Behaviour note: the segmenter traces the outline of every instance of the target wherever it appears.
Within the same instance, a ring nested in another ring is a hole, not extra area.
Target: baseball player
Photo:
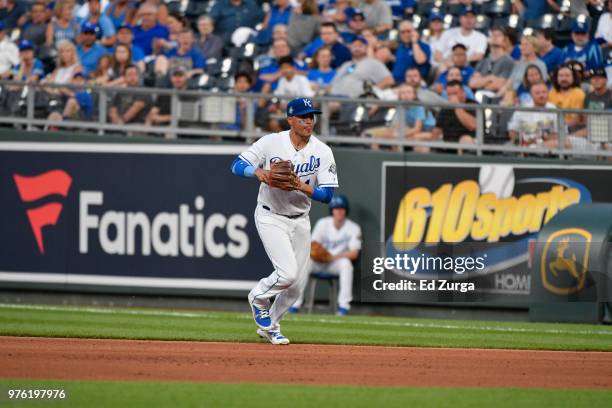
[[[299,296],[307,281],[310,250],[310,229],[309,212],[312,200],[329,203],[338,184],[336,165],[331,149],[312,134],[316,116],[320,111],[314,108],[312,100],[298,97],[287,104],[287,119],[291,130],[265,135],[236,158],[232,164],[232,172],[239,176],[256,178],[261,183],[254,216],[256,227],[266,252],[275,269],[268,277],[261,279],[249,294],[248,299],[258,329],[257,334],[268,339],[273,344],[289,344],[289,340],[280,332],[280,320]],[[273,303],[269,302],[271,298],[275,298]]]
[[[329,205],[331,216],[320,219],[315,225],[312,236],[313,246],[317,243],[322,245],[324,254],[317,256],[314,250],[311,254],[313,261],[309,272],[325,272],[339,276],[338,315],[347,315],[350,309],[350,303],[352,299],[353,267],[352,261],[356,260],[361,249],[361,229],[359,225],[347,218],[349,207],[348,199],[341,194],[333,197]],[[288,311],[296,314],[303,303],[303,290],[299,298]]]

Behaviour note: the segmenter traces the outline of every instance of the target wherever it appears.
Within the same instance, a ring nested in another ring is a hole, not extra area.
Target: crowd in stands
[[[358,132],[376,138],[403,138],[411,140],[440,140],[470,144],[476,139],[477,117],[474,109],[453,109],[442,106],[449,103],[477,104],[482,103],[524,107],[612,110],[612,0],[318,0],[187,0],[181,1],[139,0],[0,0],[0,78],[31,83],[123,87],[146,87],[185,90],[214,90],[239,93],[258,92],[279,97],[256,100],[256,126],[273,132],[285,128],[283,99],[299,96],[369,97],[407,101],[405,116],[390,123],[384,111],[370,106],[365,113],[364,127]],[[128,92],[109,95],[108,121],[115,124],[136,123],[152,125],[169,125],[173,111],[169,96],[152,96]],[[524,146],[557,146],[559,131],[555,113],[518,111],[505,117],[503,111],[495,121],[506,140]],[[37,104],[49,118],[90,120],[96,115],[97,96],[86,90],[55,87],[37,95]],[[607,147],[606,143],[595,145],[588,140],[590,125],[585,115],[568,114],[563,117],[570,147],[598,148]],[[0,94],[0,109],[18,115],[24,93],[9,87]],[[357,103],[330,105],[334,120],[341,124],[354,122]],[[233,122],[223,125],[228,129],[244,129],[246,121],[246,101],[237,98]],[[440,105],[440,109],[415,106],[416,101]],[[405,135],[400,135],[398,121],[403,120]]]

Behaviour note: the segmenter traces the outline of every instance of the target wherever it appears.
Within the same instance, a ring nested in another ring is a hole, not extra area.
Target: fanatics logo
[[[33,202],[47,197],[53,195],[58,195],[67,197],[72,181],[71,175],[62,170],[52,170],[41,174],[29,177],[16,174],[13,175],[14,180],[22,202],[27,203]],[[62,211],[62,204],[58,202],[50,202],[33,208],[27,209],[26,213],[41,254],[45,253],[44,242],[42,232],[43,227],[56,224]]]

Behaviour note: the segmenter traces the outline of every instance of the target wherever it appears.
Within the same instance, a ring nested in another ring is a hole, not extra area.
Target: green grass
[[[557,408],[568,407],[603,407],[612,405],[612,391],[541,389],[411,388],[385,387],[313,386],[235,384],[158,383],[90,381],[0,380],[0,407],[6,399],[6,390],[15,388],[30,389],[65,389],[68,397],[64,402],[53,402],[48,400],[22,402],[17,406],[30,407],[145,407],[267,407],[273,406],[294,407],[382,407],[443,407],[450,406],[454,408],[483,406],[500,408],[507,407],[541,407],[547,405]]]
[[[570,350],[612,351],[612,327],[590,325],[434,320],[362,316],[294,315],[283,320],[283,333],[295,343],[308,343],[407,346]],[[255,326],[249,313],[172,311],[167,310],[11,305],[0,305],[0,335],[99,338],[219,341],[253,342],[260,341],[255,334]]]

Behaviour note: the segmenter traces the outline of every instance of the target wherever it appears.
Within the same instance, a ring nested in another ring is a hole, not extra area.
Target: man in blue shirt
[[[316,51],[324,46],[326,46],[330,48],[332,55],[331,67],[335,69],[342,65],[344,62],[349,61],[352,57],[349,48],[340,42],[340,38],[335,23],[331,22],[325,22],[321,24],[320,31],[320,36],[316,38],[304,48],[303,53],[298,56],[299,59],[303,59],[303,57],[312,57]]]
[[[141,19],[141,24],[132,28],[132,30],[134,37],[133,43],[144,51],[145,55],[149,55],[153,54],[153,49],[154,41],[159,38],[164,39],[169,39],[169,32],[167,28],[157,23],[157,17],[158,7],[150,3],[144,3],[140,8],[138,14]]]
[[[206,66],[205,58],[194,46],[194,38],[192,30],[187,28],[179,33],[178,38],[178,47],[167,52],[164,57],[158,57],[156,63],[156,71],[166,74],[169,68],[171,69],[180,66],[187,70],[187,77],[190,78],[203,73]]]
[[[453,66],[439,76],[436,82],[432,87],[432,89],[441,94],[449,81],[449,71],[453,68],[460,70],[461,81],[466,88],[466,95],[468,99],[472,99],[471,89],[467,86],[471,77],[475,70],[467,62],[467,47],[459,42],[452,47],[452,57]]]
[[[555,68],[564,62],[564,55],[562,50],[553,44],[554,36],[554,30],[549,28],[540,30],[535,34],[538,42],[538,56],[546,65],[548,72],[553,72]]]
[[[98,26],[89,22],[85,22],[81,28],[81,43],[77,48],[80,61],[87,75],[96,70],[100,58],[104,55],[108,53],[107,49],[96,42],[97,34],[100,30]]]
[[[589,25],[585,22],[577,20],[573,22],[572,29],[572,42],[564,49],[564,61],[576,60],[585,65],[587,71],[597,69],[605,66],[605,62],[602,51],[596,40],[590,40],[589,31]]]
[[[393,67],[393,77],[397,83],[401,83],[404,79],[405,73],[408,68],[417,67],[421,73],[422,77],[427,77],[430,69],[430,64],[431,50],[429,45],[419,40],[419,34],[414,28],[411,22],[404,20],[399,26],[400,38],[400,45],[396,53],[396,61]]]
[[[133,44],[134,35],[130,26],[124,24],[118,28],[117,33],[117,44],[121,44],[126,45],[131,48],[132,54],[132,62],[137,63],[141,61],[145,58],[145,53],[140,47]]]
[[[253,0],[218,0],[214,5],[209,14],[215,23],[215,34],[221,36],[226,44],[230,41],[231,34],[239,27],[249,27],[254,28],[256,24],[260,23],[263,18],[263,13],[260,6]]]
[[[106,47],[111,47],[115,44],[116,38],[116,31],[111,19],[106,14],[102,14],[100,0],[88,0],[89,10],[89,14],[84,18],[79,21],[82,25],[87,22],[100,26],[100,31],[97,33],[102,45]]]

